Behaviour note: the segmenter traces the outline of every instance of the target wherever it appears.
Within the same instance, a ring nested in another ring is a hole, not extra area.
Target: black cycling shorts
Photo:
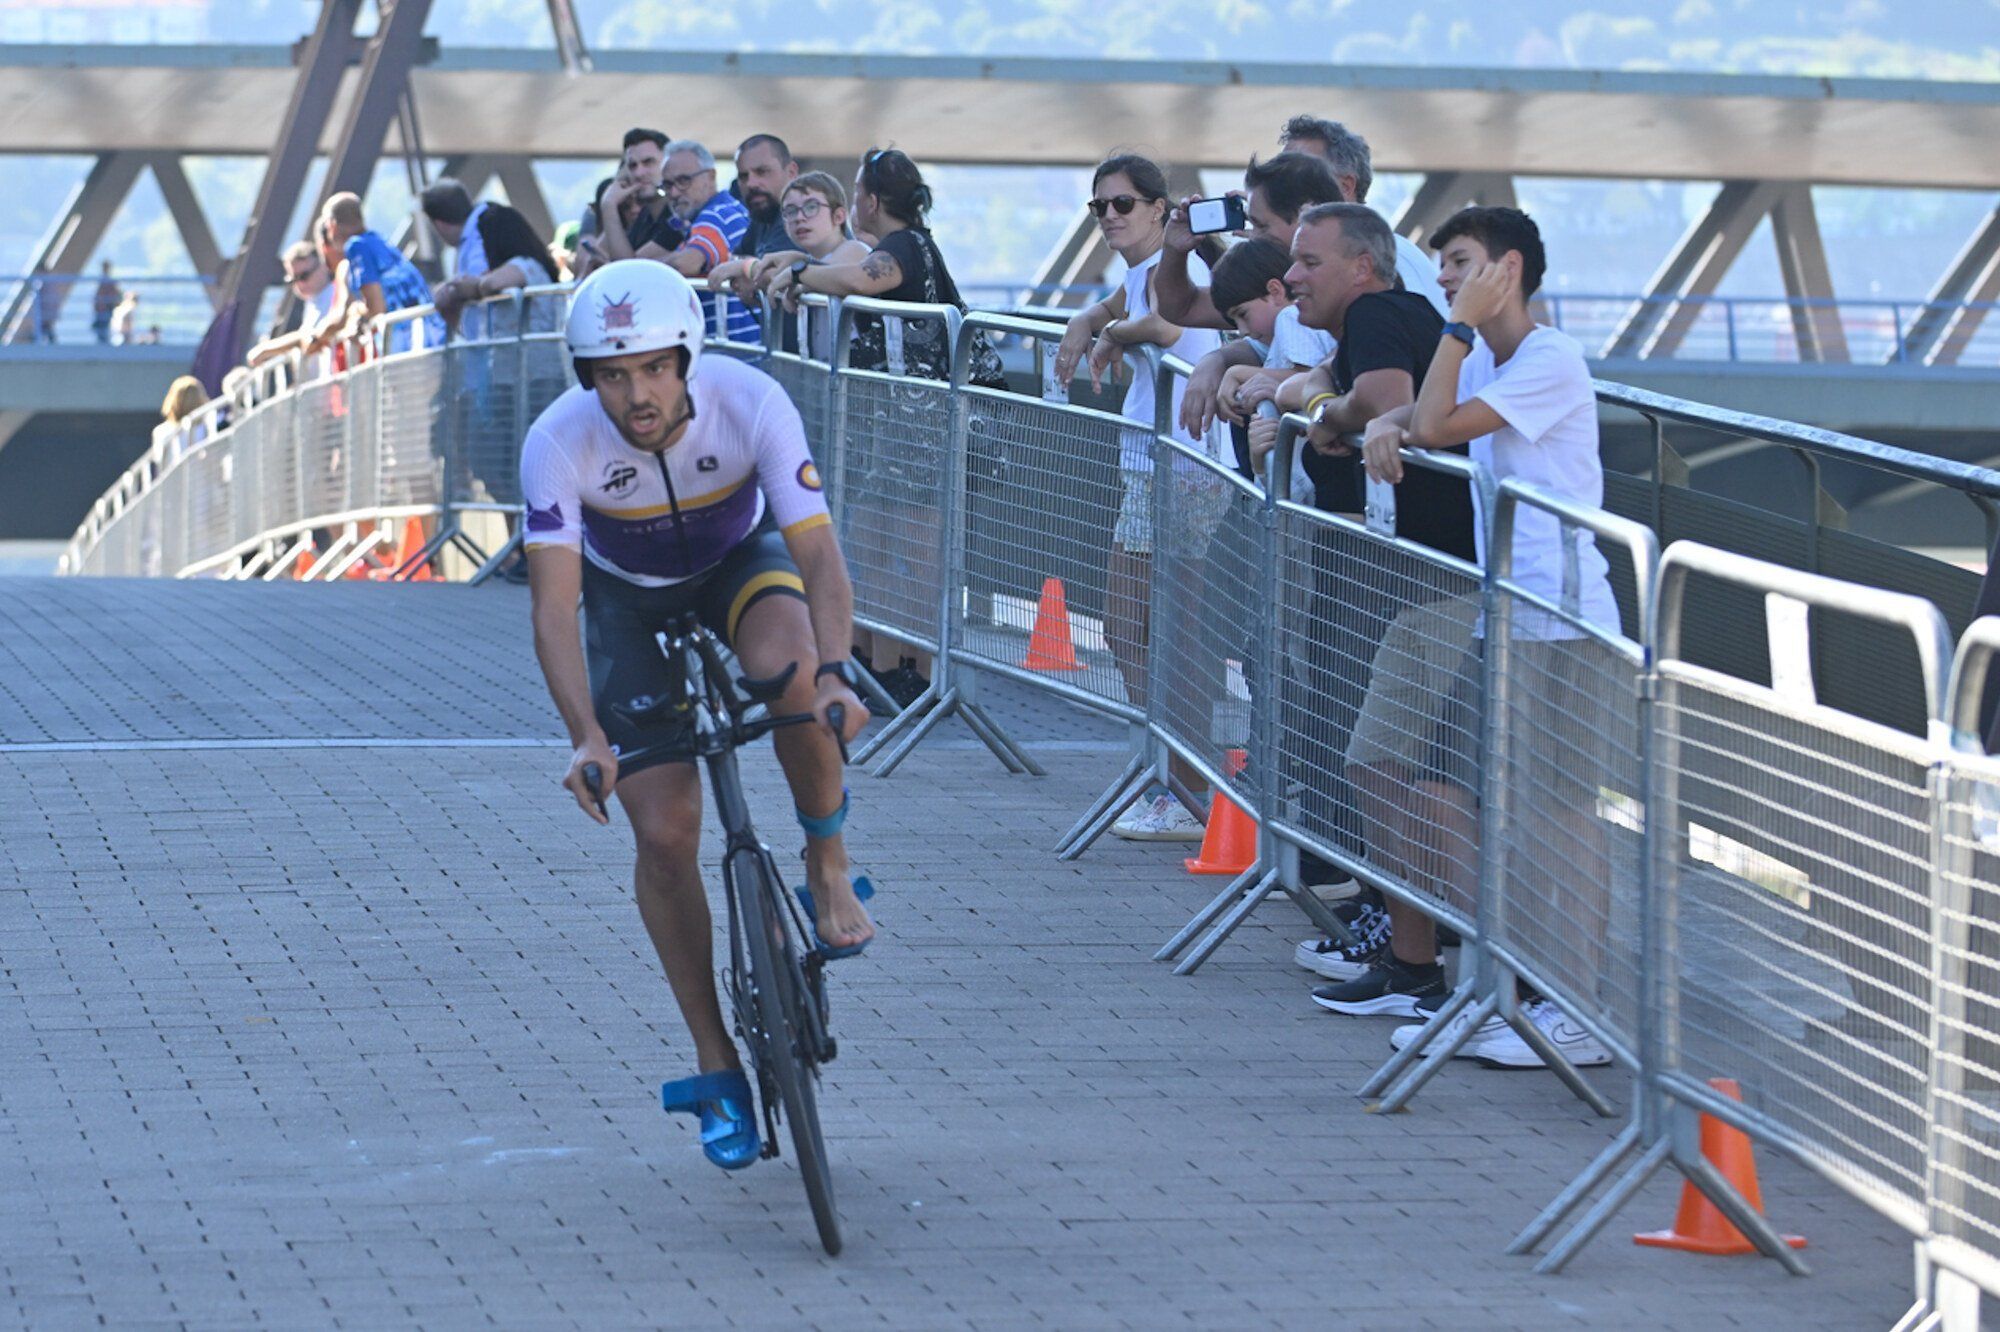
[[[690,612],[733,648],[737,626],[748,608],[768,595],[786,595],[805,600],[804,582],[776,526],[767,522],[714,566],[694,578],[664,587],[639,586],[584,561],[583,596],[586,655],[595,715],[615,751],[623,755],[640,748],[663,747],[634,766],[621,763],[620,776],[664,762],[692,761],[692,719],[636,727],[616,710],[619,705],[664,694],[670,683],[666,659],[654,636]]]

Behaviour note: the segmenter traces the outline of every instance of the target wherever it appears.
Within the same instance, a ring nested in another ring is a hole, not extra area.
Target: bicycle
[[[670,688],[657,699],[638,700],[618,709],[635,723],[654,724],[683,717],[692,720],[694,756],[705,765],[724,837],[723,874],[731,947],[723,978],[737,1032],[746,1050],[763,1112],[762,1159],[776,1158],[779,1110],[789,1126],[811,1209],[825,1252],[836,1257],[842,1243],[814,1090],[821,1066],[837,1057],[837,1045],[829,1029],[824,955],[799,941],[813,938],[769,851],[754,832],[740,780],[735,751],[780,728],[817,722],[812,713],[771,715],[768,708],[786,691],[797,664],[768,679],[732,678],[714,633],[690,615],[657,636],[670,664]],[[849,755],[842,733],[845,708],[835,703],[828,711],[844,765]],[[603,813],[601,767],[587,763],[583,778]],[[622,758],[632,761],[667,747],[637,749]]]

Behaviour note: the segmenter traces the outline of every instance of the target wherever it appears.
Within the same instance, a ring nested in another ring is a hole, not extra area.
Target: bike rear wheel
[[[778,940],[783,938],[776,871],[765,856],[750,855],[746,873],[736,878],[745,895],[743,922],[748,939],[753,987],[765,1038],[764,1068],[777,1088],[813,1216],[825,1251],[832,1257],[841,1252],[842,1238],[833,1198],[830,1171],[816,1105],[816,1071],[805,1005],[811,1001],[802,989],[790,947],[779,949]]]

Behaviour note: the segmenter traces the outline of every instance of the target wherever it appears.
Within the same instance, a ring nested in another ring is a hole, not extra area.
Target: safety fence
[[[1600,1114],[1613,1113],[1600,1080],[1570,1066],[1550,1037],[1564,1023],[1596,1039],[1632,1076],[1627,1126],[1514,1242],[1537,1249],[1589,1202],[1540,1263],[1559,1269],[1661,1165],[1673,1165],[1761,1250],[1800,1272],[1799,1256],[1701,1151],[1700,1116],[1712,1116],[1815,1169],[1912,1234],[1923,1277],[1910,1325],[1974,1326],[1978,1290],[2000,1292],[2000,765],[1973,742],[2000,621],[1979,621],[1953,655],[1949,621],[1929,600],[1681,540],[1664,550],[1650,525],[1562,498],[1449,453],[1403,453],[1425,496],[1461,499],[1483,560],[1398,534],[1397,488],[1371,486],[1364,514],[1324,513],[1288,493],[1306,421],[1287,416],[1259,481],[1240,474],[1219,436],[1189,437],[1176,423],[1187,367],[1163,357],[1125,357],[1135,388],[1124,412],[1075,401],[1052,371],[1061,327],[1013,315],[809,297],[796,312],[766,309],[766,346],[713,345],[759,361],[798,403],[853,576],[858,624],[934,657],[931,687],[857,755],[886,775],[948,718],[959,717],[1013,772],[1041,769],[980,702],[980,681],[1005,677],[1129,726],[1128,764],[1057,845],[1076,858],[1155,784],[1194,808],[1232,804],[1254,824],[1254,854],[1159,952],[1191,973],[1258,907],[1282,897],[1338,938],[1349,928],[1303,885],[1300,857],[1311,853],[1460,936],[1452,997],[1360,1090],[1379,1110],[1402,1107],[1474,1040],[1518,1039]],[[568,379],[560,337],[563,292],[520,292],[494,308],[482,341],[425,349],[420,326],[390,321],[325,379],[298,360],[260,369],[240,395],[170,432],[95,510],[68,554],[68,571],[286,577],[312,549],[314,576],[405,575],[453,544],[482,572],[505,553],[469,537],[469,515],[515,510],[518,438]],[[1874,689],[1914,701],[1918,717],[1866,715],[1826,640],[1870,643]],[[408,516],[425,520],[423,549],[382,558]],[[1003,339],[1027,359],[1004,376],[992,347]],[[1555,553],[1517,570],[1520,544]]]

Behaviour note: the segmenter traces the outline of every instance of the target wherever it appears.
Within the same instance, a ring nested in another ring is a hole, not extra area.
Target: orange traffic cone
[[[1684,1186],[1672,1229],[1634,1234],[1636,1244],[1720,1256],[1756,1253],[1755,1247],[1691,1181]],[[1747,1134],[1705,1113],[1701,1119],[1701,1148],[1703,1156],[1719,1170],[1761,1216],[1763,1209],[1752,1144]],[[1742,1100],[1738,1083],[1734,1079],[1712,1078],[1710,1086],[1733,1100]],[[1787,1234],[1783,1239],[1792,1248],[1806,1248],[1806,1238]]]
[[[1251,816],[1219,789],[1212,796],[1209,816],[1199,856],[1183,861],[1190,874],[1237,875],[1249,869],[1257,861],[1257,823]],[[1247,753],[1241,749],[1228,751],[1225,771],[1232,777],[1241,772],[1247,761]]]
[[[1076,655],[1072,639],[1064,586],[1060,579],[1050,575],[1044,580],[1026,656],[1021,664],[1026,669],[1042,671],[1074,671],[1082,669]]]
[[[317,557],[316,546],[309,541],[292,565],[290,577],[297,582],[307,579],[311,573]]]
[[[421,518],[411,516],[406,519],[397,548],[387,564],[370,570],[367,576],[374,581],[388,581],[400,570],[423,551],[426,541]],[[407,581],[435,581],[438,577],[428,561],[407,576]]]

